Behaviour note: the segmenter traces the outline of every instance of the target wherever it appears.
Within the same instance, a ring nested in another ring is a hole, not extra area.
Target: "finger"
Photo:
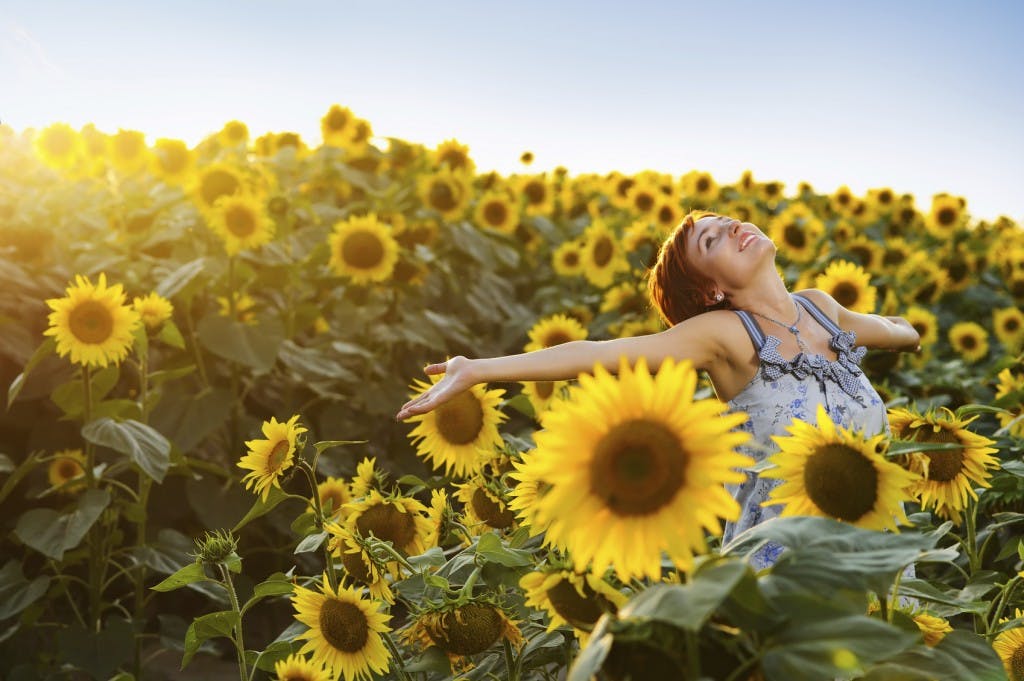
[[[430,374],[442,373],[446,371],[447,361],[442,363],[431,364],[424,368],[425,373]]]

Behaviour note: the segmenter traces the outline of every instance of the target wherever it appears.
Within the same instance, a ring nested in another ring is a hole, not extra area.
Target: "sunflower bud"
[[[234,555],[237,548],[237,540],[229,530],[218,530],[212,533],[207,531],[205,538],[195,540],[198,552],[194,555],[198,561],[208,564],[218,564],[225,563]]]

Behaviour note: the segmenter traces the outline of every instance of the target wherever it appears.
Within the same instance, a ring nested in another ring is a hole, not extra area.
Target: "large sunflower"
[[[425,514],[427,510],[423,504],[414,498],[394,495],[383,496],[375,490],[371,490],[368,496],[361,500],[350,503],[351,511],[346,524],[347,528],[363,537],[372,535],[384,541],[391,541],[395,548],[409,555],[419,555],[425,551],[431,531],[430,521]]]
[[[988,352],[988,333],[982,326],[974,322],[965,321],[954,324],[948,332],[948,338],[951,346],[967,363],[974,363],[984,359]]]
[[[683,569],[689,569],[695,551],[706,551],[705,531],[718,536],[722,530],[719,519],[736,520],[741,509],[723,484],[743,481],[744,473],[735,469],[753,462],[734,448],[749,439],[749,434],[731,429],[746,421],[743,413],[726,413],[727,406],[716,399],[693,400],[698,375],[689,361],[664,360],[655,376],[650,375],[644,356],[631,368],[624,354],[619,361],[618,377],[614,377],[600,364],[595,364],[593,375],[582,373],[569,398],[555,403],[544,419],[544,429],[535,435],[537,455],[530,457],[529,475],[551,485],[536,501],[534,522],[547,523],[547,539],[567,549],[581,568],[592,562],[595,573],[612,565],[622,580],[638,577],[660,578],[663,550]]]
[[[870,313],[874,311],[877,292],[875,287],[870,284],[870,274],[854,263],[840,260],[832,262],[823,273],[815,277],[815,287],[829,293],[837,302],[853,312]]]
[[[870,437],[836,425],[821,404],[817,406],[817,426],[796,418],[788,428],[789,436],[772,436],[781,449],[769,459],[776,467],[761,472],[760,476],[784,481],[771,490],[769,500],[761,505],[785,504],[780,516],[807,515],[829,517],[866,529],[898,529],[895,519],[904,524],[909,524],[901,502],[913,500],[907,489],[921,477],[883,458],[888,443],[884,433]]]
[[[1013,353],[1018,352],[1024,344],[1024,314],[1018,307],[1013,306],[1005,308],[993,310],[993,327],[995,335],[1004,346],[1008,352]]]
[[[312,662],[302,655],[291,654],[286,659],[275,661],[274,667],[277,681],[333,681],[333,675],[320,664]]]
[[[72,362],[86,366],[106,367],[110,363],[118,364],[126,357],[133,343],[133,333],[140,323],[139,313],[125,304],[125,295],[120,283],[108,288],[105,273],[100,273],[97,284],[93,285],[86,276],[76,275],[76,283],[66,289],[66,297],[46,300],[47,305],[53,310],[48,316],[49,326],[43,335],[55,337],[58,355],[63,357],[69,354]]]
[[[503,444],[498,428],[508,417],[499,408],[504,389],[488,390],[483,383],[471,387],[440,406],[426,413],[409,417],[406,421],[419,423],[408,435],[417,448],[417,454],[433,464],[435,470],[444,467],[446,475],[468,476],[478,471],[484,462],[493,457],[495,449]],[[443,375],[431,374],[429,383],[417,379],[414,386],[419,391],[410,397],[421,394],[442,379]]]
[[[520,578],[519,585],[526,597],[525,605],[545,611],[550,620],[547,628],[549,632],[560,626],[566,625],[571,627],[582,647],[586,646],[589,634],[596,622],[605,611],[614,613],[626,603],[627,597],[598,576],[588,573],[582,574],[555,566],[527,573]]]
[[[311,628],[296,637],[308,639],[300,651],[301,655],[311,651],[313,661],[330,668],[335,676],[342,674],[347,681],[355,679],[372,679],[374,674],[382,674],[388,670],[390,657],[381,635],[392,630],[387,624],[391,615],[379,611],[379,605],[376,601],[363,599],[357,589],[340,586],[336,591],[330,587],[325,574],[319,592],[299,586],[294,587],[293,603],[296,611],[295,619]]]
[[[32,141],[36,153],[43,162],[50,167],[58,169],[70,169],[84,154],[84,143],[79,133],[66,123],[54,123],[36,134]]]
[[[602,220],[596,219],[586,229],[581,237],[584,242],[584,276],[593,286],[604,288],[610,285],[618,272],[628,271],[629,265],[621,243],[609,226]]]
[[[384,281],[391,276],[398,258],[398,245],[387,226],[380,222],[375,213],[363,216],[352,216],[335,224],[333,232],[329,237],[329,241],[331,253],[330,264],[338,274],[350,277],[353,282],[359,284]]]
[[[889,422],[895,436],[901,439],[930,443],[956,443],[961,445],[961,449],[928,451],[909,454],[904,461],[907,468],[921,476],[911,489],[924,508],[934,508],[939,515],[957,522],[970,497],[977,499],[974,486],[989,487],[990,470],[998,467],[1000,461],[991,455],[999,450],[992,447],[993,441],[966,428],[974,419],[958,419],[950,409],[942,408],[922,414],[902,408],[889,410]]]
[[[284,471],[293,465],[299,435],[306,432],[306,428],[298,424],[299,415],[294,415],[286,422],[279,422],[272,416],[270,420],[263,423],[262,429],[265,439],[256,439],[245,442],[248,451],[236,465],[240,468],[250,470],[243,478],[247,489],[253,488],[254,493],[266,501],[271,486],[280,488],[280,478]]]
[[[579,321],[564,314],[555,314],[544,318],[535,323],[528,332],[529,342],[524,347],[524,352],[531,352],[555,346],[564,343],[577,340],[585,340],[587,336],[587,331]]]

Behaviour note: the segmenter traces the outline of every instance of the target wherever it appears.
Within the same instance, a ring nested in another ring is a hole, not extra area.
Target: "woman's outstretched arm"
[[[920,335],[904,317],[894,316],[884,316],[854,312],[840,304],[826,292],[816,289],[810,289],[799,292],[803,294],[812,294],[819,306],[834,319],[840,328],[853,331],[856,336],[856,344],[875,349],[914,352],[920,350]]]
[[[399,420],[430,411],[478,383],[532,381],[554,381],[576,379],[581,373],[593,371],[598,363],[611,373],[617,373],[620,357],[624,355],[631,366],[643,355],[651,372],[656,371],[667,357],[691,360],[697,368],[706,368],[722,354],[716,317],[720,313],[706,313],[690,319],[659,333],[601,341],[582,340],[572,341],[536,351],[492,358],[473,359],[457,356],[445,362],[428,365],[424,370],[427,375],[445,373],[443,379],[401,407],[395,418]]]

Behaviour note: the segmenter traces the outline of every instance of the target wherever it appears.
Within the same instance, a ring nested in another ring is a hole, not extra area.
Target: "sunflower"
[[[385,573],[375,562],[370,554],[362,545],[359,538],[351,528],[332,522],[323,525],[329,536],[327,548],[332,554],[340,559],[347,576],[356,584],[367,587],[372,598],[391,604],[395,602],[394,595],[387,580]]]
[[[118,364],[126,357],[133,343],[133,333],[140,323],[139,313],[125,304],[125,296],[121,283],[107,288],[105,273],[100,273],[97,284],[93,285],[86,276],[76,275],[76,283],[66,289],[66,297],[46,300],[47,305],[54,311],[49,314],[49,326],[44,335],[55,337],[58,355],[63,357],[69,354],[72,362],[86,366],[106,367],[109,363]]]
[[[439,168],[445,166],[456,172],[460,172],[472,176],[475,171],[475,164],[469,155],[469,147],[460,143],[454,139],[449,139],[439,144],[437,148],[431,152],[434,167]]]
[[[1024,272],[1018,272],[1005,279],[1004,283],[1006,290],[1013,298],[1017,305],[1024,304]]]
[[[372,489],[382,493],[388,477],[386,472],[377,468],[375,464],[375,457],[365,457],[357,466],[357,472],[351,482],[351,498],[357,499],[368,496]]]
[[[522,394],[526,395],[534,411],[535,419],[539,422],[542,414],[549,409],[553,401],[560,399],[563,393],[563,389],[569,387],[569,381],[526,381],[521,383],[522,387]]]
[[[883,188],[872,188],[867,190],[866,200],[870,208],[876,213],[885,214],[891,212],[896,205],[897,195],[891,188],[885,187]]]
[[[975,265],[975,256],[959,246],[958,248],[948,248],[944,250],[938,260],[937,265],[947,275],[944,282],[943,292],[957,292],[962,291],[974,283]]]
[[[254,324],[256,321],[255,312],[256,302],[252,297],[245,293],[237,291],[232,291],[230,301],[227,297],[219,296],[217,298],[219,315],[225,317],[232,317],[239,322],[245,324]],[[234,307],[234,313],[232,316],[232,303]]]
[[[526,597],[525,605],[545,611],[550,620],[547,628],[549,632],[560,626],[571,626],[582,648],[586,646],[589,635],[600,616],[606,612],[614,613],[626,603],[627,597],[604,580],[589,573],[582,574],[554,566],[524,574],[518,582]]]
[[[391,276],[398,258],[398,245],[387,226],[380,222],[376,214],[372,213],[364,216],[352,216],[335,224],[329,242],[331,252],[330,265],[339,275],[348,276],[356,284],[385,281]]]
[[[841,215],[849,216],[854,203],[855,203],[855,198],[852,192],[848,186],[842,184],[830,197],[830,204],[833,211]]]
[[[503,492],[496,489],[496,484],[489,484],[481,475],[476,475],[463,484],[457,484],[454,497],[464,504],[464,520],[462,524],[474,534],[481,534],[491,529],[502,531],[515,529],[516,521],[514,512],[508,508],[508,502]]]
[[[921,612],[916,614],[912,615],[912,619],[918,627],[923,636],[926,645],[930,647],[934,647],[944,638],[946,634],[954,631],[946,619],[932,615],[926,612]]]
[[[431,492],[431,503],[427,513],[430,524],[430,532],[426,539],[427,547],[442,547],[447,538],[448,530],[451,525],[452,513],[449,503],[447,490],[434,488]]]
[[[302,655],[291,654],[286,659],[275,661],[274,669],[278,681],[333,681],[332,674],[326,670],[322,664],[315,664]]]
[[[452,222],[461,218],[471,198],[471,188],[466,177],[446,166],[433,173],[429,173],[421,176],[418,181],[418,190],[419,196],[424,205],[440,214],[446,220]]]
[[[362,598],[358,590],[342,586],[335,590],[331,588],[324,574],[319,593],[300,586],[294,587],[293,604],[296,610],[295,619],[311,628],[296,637],[308,639],[299,654],[311,652],[313,662],[327,666],[335,676],[342,674],[347,681],[354,679],[372,679],[374,674],[382,674],[388,670],[390,657],[382,637],[392,630],[387,625],[391,615],[379,611],[379,603]]]
[[[198,206],[204,212],[212,210],[217,200],[223,197],[245,192],[247,188],[245,178],[237,168],[225,163],[217,162],[202,167],[195,176],[191,190]]]
[[[650,375],[644,356],[631,368],[624,354],[619,360],[618,377],[613,377],[600,363],[595,364],[593,375],[582,372],[568,399],[556,402],[544,417],[544,428],[535,435],[536,448],[529,458],[528,476],[515,475],[542,480],[551,486],[535,501],[533,524],[547,525],[547,539],[568,550],[581,567],[592,562],[595,573],[612,565],[622,580],[638,577],[660,578],[663,550],[683,569],[689,569],[695,551],[706,551],[704,532],[721,534],[720,518],[736,520],[740,508],[723,484],[742,481],[744,474],[734,468],[751,464],[751,459],[733,450],[749,438],[749,433],[731,430],[746,420],[745,413],[726,413],[727,406],[716,399],[693,400],[698,377],[691,362],[665,358],[655,376]]]
[[[587,331],[579,321],[564,314],[555,314],[544,318],[535,323],[528,332],[529,342],[524,347],[524,352],[530,352],[547,348],[564,343],[577,340],[585,340],[587,336]]]
[[[346,505],[351,501],[352,497],[349,485],[342,479],[329,476],[324,481],[318,484],[317,491],[321,506],[328,518],[337,521],[343,521],[347,515]]]
[[[884,433],[869,437],[845,428],[836,426],[822,405],[817,405],[817,426],[796,418],[787,429],[791,436],[771,436],[781,449],[769,459],[777,467],[760,472],[761,477],[784,481],[770,491],[769,500],[761,505],[785,504],[780,516],[807,515],[829,517],[866,529],[890,529],[898,531],[895,519],[904,524],[909,524],[901,503],[913,499],[906,491],[920,476],[884,459],[888,439]]]
[[[897,277],[905,293],[903,297],[919,305],[932,305],[948,290],[949,274],[934,261],[923,253],[918,253],[901,266],[897,272]]]
[[[161,138],[155,141],[151,163],[151,167],[154,174],[162,179],[166,184],[184,185],[192,172],[195,162],[195,155],[182,140]]]
[[[431,529],[429,519],[424,515],[427,510],[423,504],[414,498],[397,495],[384,496],[372,489],[366,497],[350,504],[351,511],[346,522],[347,528],[363,537],[372,535],[384,541],[391,541],[395,548],[409,555],[418,555],[424,552]]]
[[[831,263],[824,272],[815,278],[815,287],[828,293],[841,305],[854,312],[869,313],[874,311],[876,300],[876,288],[870,284],[870,274],[859,266],[851,262],[839,260]]]
[[[646,313],[649,307],[647,298],[642,290],[633,282],[623,282],[605,290],[599,311],[603,313],[612,312],[622,315],[636,315]]]
[[[109,136],[109,157],[114,167],[123,173],[128,174],[138,171],[147,166],[151,160],[150,153],[145,141],[145,134],[139,131],[119,129],[118,133]]]
[[[887,239],[884,243],[884,252],[882,258],[881,266],[886,274],[894,272],[911,258],[915,252],[914,248],[904,239],[898,237]]]
[[[571,277],[582,275],[584,271],[584,250],[582,242],[575,240],[568,240],[560,244],[552,253],[552,266],[558,276]]]
[[[683,195],[694,205],[707,206],[714,202],[719,196],[720,187],[710,173],[695,170],[687,173],[680,178]]]
[[[630,204],[630,208],[635,214],[645,217],[652,217],[655,209],[657,208],[661,193],[657,185],[650,178],[638,181],[629,188],[627,195]]]
[[[931,443],[959,443],[961,449],[918,452],[908,455],[902,462],[911,471],[921,476],[911,489],[924,508],[934,507],[939,515],[959,523],[961,511],[966,507],[969,496],[978,499],[974,486],[989,487],[990,469],[997,468],[1000,462],[991,455],[999,450],[992,447],[993,441],[966,429],[974,419],[959,419],[948,408],[943,407],[922,414],[903,408],[889,410],[889,420],[894,436],[904,440]]]
[[[495,448],[501,448],[502,440],[498,427],[508,418],[499,408],[504,389],[488,390],[484,384],[477,384],[461,393],[454,398],[427,413],[414,415],[406,420],[419,424],[408,435],[417,448],[417,454],[433,464],[435,470],[443,467],[446,475],[467,476],[479,471],[483,462],[493,457]],[[410,397],[420,394],[442,379],[442,375],[432,374],[428,383],[417,379],[413,387],[419,391]]]
[[[1024,374],[1018,375],[1012,372],[1010,368],[1005,368],[997,375],[998,383],[994,398],[998,399],[1017,391],[1024,389]],[[1001,413],[997,414],[1001,426],[1006,427],[1022,413],[1021,404],[1008,408],[1009,413]],[[1014,424],[1010,430],[1010,434],[1016,437],[1024,437],[1024,419]]]
[[[270,421],[263,422],[262,429],[265,439],[250,440],[245,443],[249,451],[236,463],[239,468],[251,470],[243,478],[247,489],[253,488],[254,493],[261,496],[263,501],[267,500],[271,486],[280,488],[279,480],[284,471],[293,465],[299,435],[306,432],[306,428],[298,424],[299,415],[294,415],[286,422],[279,422],[272,416]]]
[[[966,203],[963,199],[940,193],[933,196],[931,209],[924,221],[924,225],[927,232],[938,239],[949,240],[952,236],[963,223],[966,217],[965,208]]]
[[[354,132],[357,118],[348,107],[343,107],[334,103],[320,121],[320,127],[325,146],[346,147]]]
[[[631,337],[654,334],[663,331],[664,327],[661,320],[657,314],[648,314],[642,318],[629,320],[624,322],[620,325],[614,327],[610,326],[608,330],[620,338]]]
[[[512,465],[515,470],[509,473],[509,477],[516,482],[515,487],[509,492],[510,500],[508,508],[515,512],[521,525],[528,528],[530,536],[534,536],[546,530],[548,524],[537,519],[537,499],[550,488],[549,484],[541,479],[539,469],[543,465],[533,449],[523,455],[521,460],[513,460]],[[548,543],[546,536],[543,543]]]
[[[988,352],[988,333],[982,326],[974,322],[966,321],[953,324],[948,333],[948,338],[951,346],[967,363],[974,363],[984,358]]]
[[[84,143],[80,135],[70,125],[63,123],[55,123],[41,130],[33,139],[33,146],[37,155],[47,166],[57,169],[70,169],[84,154]]]
[[[554,210],[554,191],[550,181],[543,174],[539,175],[528,175],[517,178],[514,184],[521,197],[526,215],[531,216],[549,216]]]
[[[483,195],[477,203],[474,212],[474,220],[477,225],[490,228],[506,234],[513,234],[520,218],[518,206],[504,191],[490,191]]]
[[[999,632],[992,644],[994,649],[1002,661],[1009,681],[1024,681],[1024,626],[1018,626]],[[1015,611],[1014,619],[1024,618],[1024,611],[1018,608]],[[1003,618],[1001,622],[1008,622],[1010,618]]]
[[[217,140],[222,147],[232,147],[247,143],[249,136],[249,129],[245,123],[237,120],[233,120],[226,123],[217,134]]]
[[[133,308],[148,329],[156,330],[173,314],[173,306],[170,301],[154,292],[144,297],[134,297],[133,302]]]
[[[402,637],[407,643],[424,648],[435,645],[447,655],[454,671],[466,671],[473,665],[468,657],[486,651],[503,638],[518,649],[523,645],[524,639],[515,621],[498,605],[487,600],[477,599],[466,603],[454,603],[431,607],[418,613],[407,629],[402,632]]]
[[[876,242],[864,235],[858,235],[844,244],[843,249],[862,267],[869,272],[881,274],[880,268],[883,262],[884,248]]]
[[[1024,313],[1016,306],[998,309],[993,311],[993,327],[995,335],[1004,346],[1008,352],[1015,353],[1019,351],[1024,343]]]
[[[654,220],[660,229],[662,233],[666,234],[678,224],[683,219],[683,213],[682,209],[675,198],[664,198],[659,200],[653,213]],[[656,256],[658,243],[656,243],[655,256]]]
[[[784,192],[785,184],[779,181],[770,181],[762,183],[758,183],[757,190],[757,196],[767,205],[771,207],[775,206],[778,202],[784,198]]]
[[[63,491],[69,492],[80,489],[84,486],[86,459],[80,449],[69,449],[54,452],[54,458],[48,467],[48,481],[52,487],[63,487]],[[75,479],[82,479],[82,482],[64,485]]]
[[[794,204],[772,219],[768,226],[768,233],[773,242],[779,245],[779,252],[792,262],[803,263],[810,262],[816,256],[818,245],[825,232],[824,224],[816,218],[810,209],[800,204]]]
[[[659,248],[662,240],[658,229],[647,219],[641,218],[632,222],[623,232],[621,243],[624,250],[628,253],[635,253],[644,249],[647,254],[645,265],[649,270],[656,261]]]
[[[581,237],[584,243],[584,276],[594,287],[605,288],[611,284],[616,273],[628,271],[629,267],[623,246],[614,233],[603,220],[596,219],[586,229]]]
[[[525,165],[530,165],[534,160],[534,156],[533,152],[529,151],[524,151],[520,156],[520,162]]]
[[[927,309],[919,306],[911,306],[903,315],[906,320],[911,324],[918,333],[920,337],[920,344],[921,348],[928,348],[938,341],[938,329],[939,327],[937,317]]]
[[[215,203],[208,215],[210,227],[224,243],[227,255],[235,255],[244,250],[257,248],[269,242],[273,237],[275,229],[274,223],[266,213],[263,201],[258,197],[243,192],[220,197]]]

